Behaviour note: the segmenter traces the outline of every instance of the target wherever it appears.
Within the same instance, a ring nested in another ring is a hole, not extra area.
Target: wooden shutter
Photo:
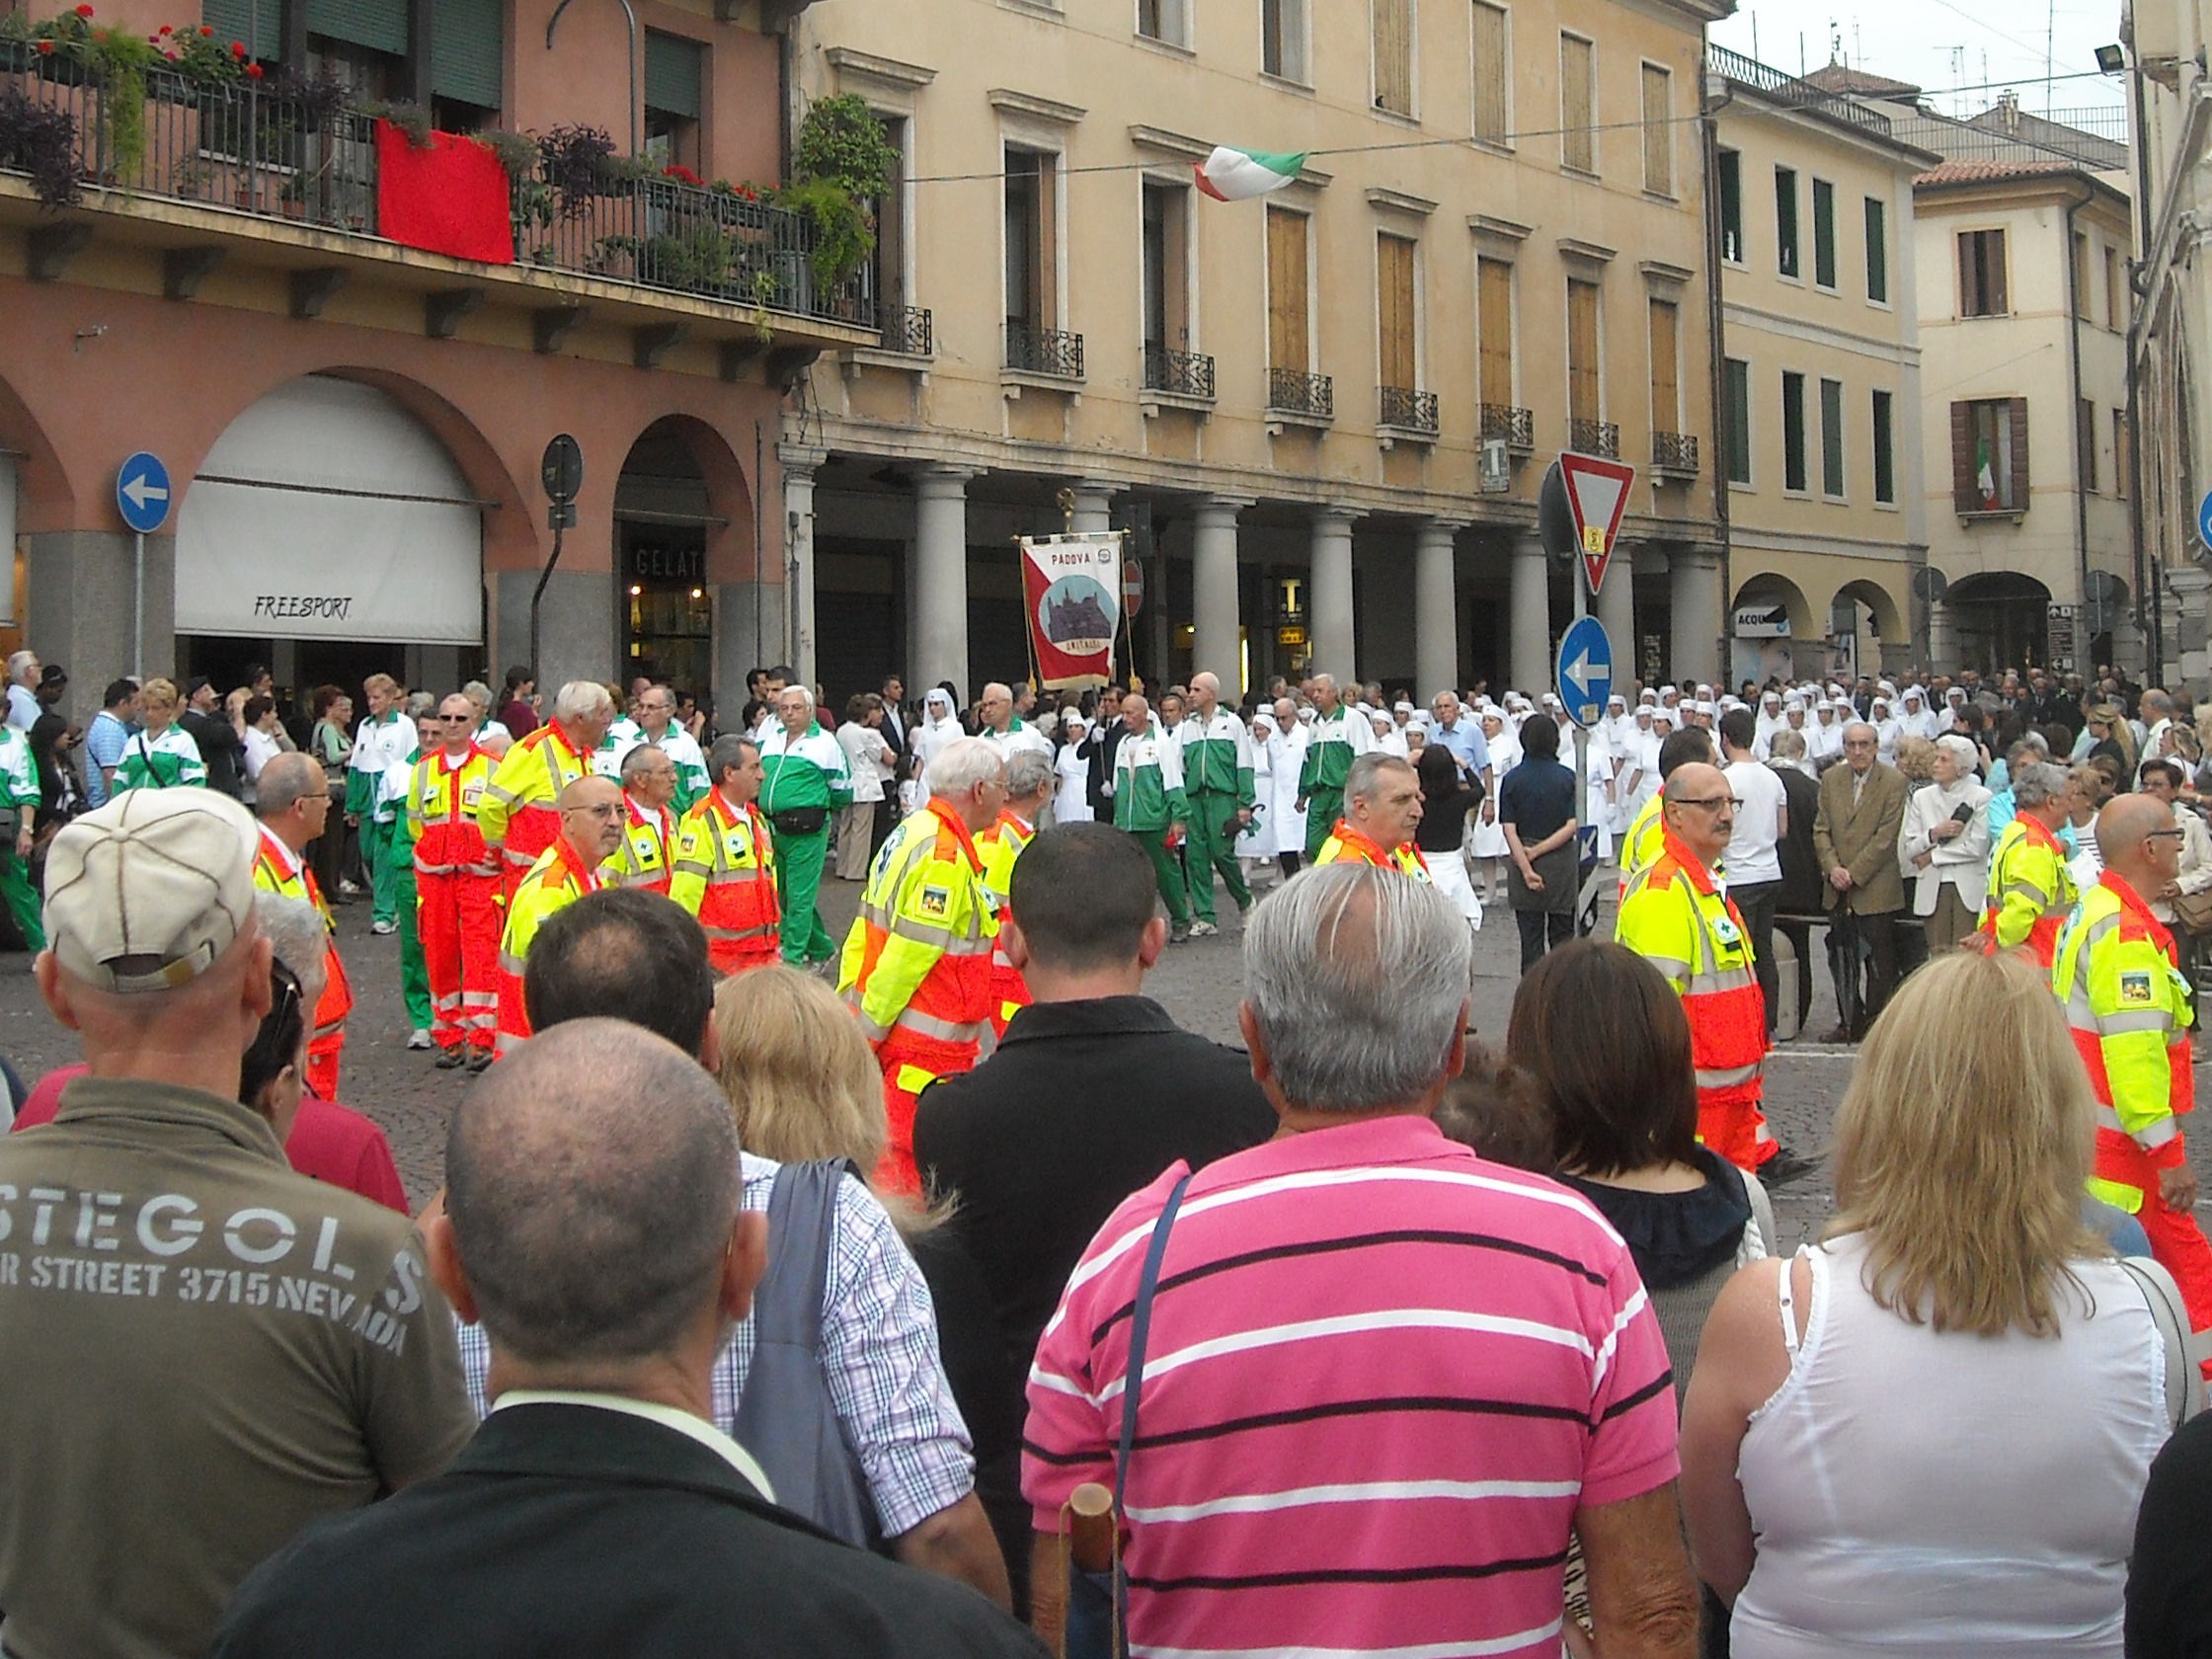
[[[307,0],[307,32],[402,58],[409,52],[408,0]],[[265,9],[274,15],[277,7],[265,0]]]
[[[1514,371],[1513,267],[1505,261],[1478,258],[1478,396],[1481,404],[1511,406],[1515,404]]]
[[[267,0],[258,5],[252,0],[203,0],[201,15],[203,22],[216,32],[216,38],[226,46],[233,41],[247,43],[251,57],[261,59],[276,59],[282,56],[279,6]]]
[[[1651,369],[1652,419],[1654,431],[1676,433],[1680,431],[1678,309],[1674,302],[1654,299],[1649,303]]]
[[[1866,198],[1863,202],[1864,233],[1866,262],[1867,298],[1871,301],[1886,303],[1888,299],[1888,272],[1886,246],[1886,206],[1880,198]]]
[[[1299,372],[1308,372],[1309,319],[1308,270],[1305,214],[1273,206],[1267,209],[1269,295],[1269,365]]]
[[[1416,0],[1371,0],[1372,8],[1375,89],[1375,107],[1408,117],[1413,114],[1413,11]]]
[[[1409,390],[1417,388],[1414,304],[1414,243],[1408,239],[1384,234],[1378,238],[1379,332],[1381,384]]]
[[[644,101],[648,108],[692,120],[700,118],[702,107],[701,91],[703,47],[696,41],[650,30],[645,33]]]
[[[2025,397],[2008,400],[2011,436],[2011,511],[2023,514],[2029,507],[2028,406]]]
[[[1473,94],[1472,131],[1476,137],[1499,143],[1507,141],[1509,115],[1508,20],[1505,10],[1484,0],[1475,0],[1472,7]]]
[[[496,111],[503,105],[503,8],[501,0],[440,0],[433,10],[433,84],[434,95]]]
[[[1950,406],[1954,511],[1961,514],[1977,511],[1978,501],[1975,483],[1975,464],[1971,402],[1953,402]]]
[[[1586,172],[1595,171],[1594,113],[1594,44],[1589,40],[1562,33],[1560,40],[1561,124],[1561,156],[1563,165]]]
[[[1646,63],[1642,68],[1642,108],[1645,192],[1671,197],[1674,191],[1673,132],[1671,121],[1671,74],[1663,67]]]
[[[1599,306],[1597,284],[1571,278],[1567,282],[1568,329],[1569,415],[1572,420],[1596,422],[1602,418],[1598,358]]]

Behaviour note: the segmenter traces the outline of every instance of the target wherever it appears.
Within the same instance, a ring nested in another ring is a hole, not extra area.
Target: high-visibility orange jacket
[[[1976,937],[1987,952],[2027,946],[2039,965],[2049,972],[2055,961],[2060,930],[2078,899],[2063,844],[2040,823],[2022,811],[2006,826],[1993,853],[1985,915]]]
[[[1700,1113],[1759,1103],[1763,1092],[1763,1067],[1768,1046],[1763,995],[1756,980],[1751,940],[1735,906],[1697,857],[1672,832],[1666,832],[1659,858],[1633,876],[1618,916],[1616,939],[1658,968],[1681,997],[1690,1025]]]
[[[2053,988],[2065,1006],[2069,1027],[2098,1102],[2094,1195],[2131,1213],[2141,1210],[2146,1185],[2156,1191],[2158,1171],[2186,1161],[2178,1118],[2193,1108],[2193,1066],[2190,1041],[2193,988],[2180,967],[2174,938],[2126,881],[2107,870],[2081,900],[2062,932],[2053,973]]]
[[[983,860],[983,880],[994,903],[997,932],[991,953],[991,1025],[995,1034],[1002,1036],[1013,1015],[1033,1000],[1023,978],[1003,952],[1003,929],[1010,915],[1010,881],[1018,856],[1035,836],[1036,829],[1011,812],[1002,810],[995,823],[975,837],[976,847]]]
[[[346,1022],[354,1001],[342,958],[333,935],[325,955],[326,981],[313,1015],[314,1024],[309,1046],[309,1080],[321,1099],[335,1100]],[[335,922],[311,868],[302,861],[294,869],[291,853],[263,830],[259,830],[253,878],[258,890],[313,904],[323,917],[327,929],[335,936]]]
[[[560,836],[558,798],[568,784],[592,772],[593,755],[573,746],[558,724],[550,721],[516,742],[497,766],[478,812],[478,825],[487,845],[502,854],[511,897],[516,882]]]
[[[558,839],[535,860],[510,898],[499,956],[498,1025],[497,1051],[504,1054],[531,1033],[524,998],[524,975],[528,953],[538,930],[558,911],[603,886],[596,870],[586,865],[564,839]]]
[[[487,875],[498,873],[499,859],[487,848],[477,820],[497,762],[491,754],[473,745],[457,761],[440,749],[420,758],[413,769],[406,809],[415,842],[414,857],[417,876],[459,874]]]
[[[623,841],[599,869],[605,884],[669,894],[671,890],[674,821],[666,808],[646,809],[625,791],[624,797],[625,819]]]
[[[712,963],[717,973],[730,974],[774,962],[778,951],[781,908],[775,881],[773,840],[766,818],[752,803],[734,809],[714,788],[685,814],[677,830],[670,897],[698,918],[707,935]]]
[[[1645,801],[1621,837],[1619,861],[1620,876],[1620,895],[1624,897],[1634,874],[1656,861],[1663,850],[1665,830],[1662,817],[1663,797],[1656,793]]]
[[[990,1011],[990,955],[997,929],[997,910],[984,883],[982,858],[970,833],[952,808],[934,799],[898,825],[875,860],[841,958],[839,988],[882,1057],[896,1054],[935,1076],[973,1066]]]
[[[1396,871],[1427,883],[1433,879],[1420,849],[1410,841],[1388,850],[1339,818],[1313,860],[1316,867],[1339,862],[1357,862]]]

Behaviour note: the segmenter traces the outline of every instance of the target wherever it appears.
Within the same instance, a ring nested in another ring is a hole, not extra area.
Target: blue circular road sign
[[[1605,630],[1594,616],[1576,620],[1562,637],[1558,651],[1555,678],[1557,691],[1571,719],[1585,728],[1595,724],[1602,716],[1612,693],[1614,677],[1614,651]]]
[[[151,453],[141,451],[131,455],[118,470],[116,489],[118,510],[127,527],[137,533],[151,533],[159,529],[169,514],[172,494],[170,476],[162,462]]]

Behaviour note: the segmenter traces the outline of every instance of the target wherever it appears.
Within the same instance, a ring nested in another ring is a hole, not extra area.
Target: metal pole
[[[142,680],[144,676],[143,650],[145,537],[143,532],[134,532],[134,602],[133,676]]]
[[[1574,743],[1576,790],[1574,816],[1578,824],[1576,838],[1576,865],[1578,884],[1580,880],[1583,840],[1586,835],[1595,847],[1595,827],[1588,823],[1589,734],[1575,710],[1568,710],[1574,725]],[[1580,622],[1589,616],[1588,568],[1578,553],[1570,581],[1573,621]],[[1591,879],[1578,887],[1574,923],[1579,933],[1582,916],[1590,910],[1597,880],[1594,862]]]
[[[529,667],[534,677],[541,673],[540,654],[540,601],[563,550],[566,514],[560,512],[557,503],[552,550],[534,589],[530,604],[530,640]]]

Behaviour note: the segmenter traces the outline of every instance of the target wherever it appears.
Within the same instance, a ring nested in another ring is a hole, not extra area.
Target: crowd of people
[[[2164,690],[2020,679],[1627,688],[1585,735],[1553,698],[1443,690],[1426,704],[1318,675],[1230,708],[1214,678],[1040,699],[1027,687],[861,693],[835,719],[817,689],[764,670],[732,728],[654,680],[410,692],[383,675],[285,711],[268,686],[113,685],[56,799],[26,732],[59,701],[39,663],[14,663],[0,761],[19,830],[0,887],[32,945],[40,999],[85,1051],[24,1098],[0,1154],[0,1349],[24,1383],[0,1398],[0,1647],[12,1655],[660,1652],[1129,1653],[2202,1653],[2212,1641],[2212,1433],[2199,1418],[2212,1282],[2180,1122],[2193,1104],[2192,896],[2212,889],[2197,727]],[[353,994],[330,907],[352,900],[397,944],[415,1046],[473,1077],[452,1113],[440,1190],[413,1218],[381,1133],[341,1101]],[[1833,1143],[1834,1216],[1788,1260],[1769,1193],[1813,1165],[1766,1123],[1766,1066],[1818,925],[1853,1065]],[[1183,1030],[1144,985],[1168,948],[1228,925],[1240,934],[1239,1050]],[[1472,1032],[1473,935],[1501,895],[1517,918],[1523,974],[1501,1042]],[[858,882],[858,916],[838,941],[818,903],[824,879]]]

